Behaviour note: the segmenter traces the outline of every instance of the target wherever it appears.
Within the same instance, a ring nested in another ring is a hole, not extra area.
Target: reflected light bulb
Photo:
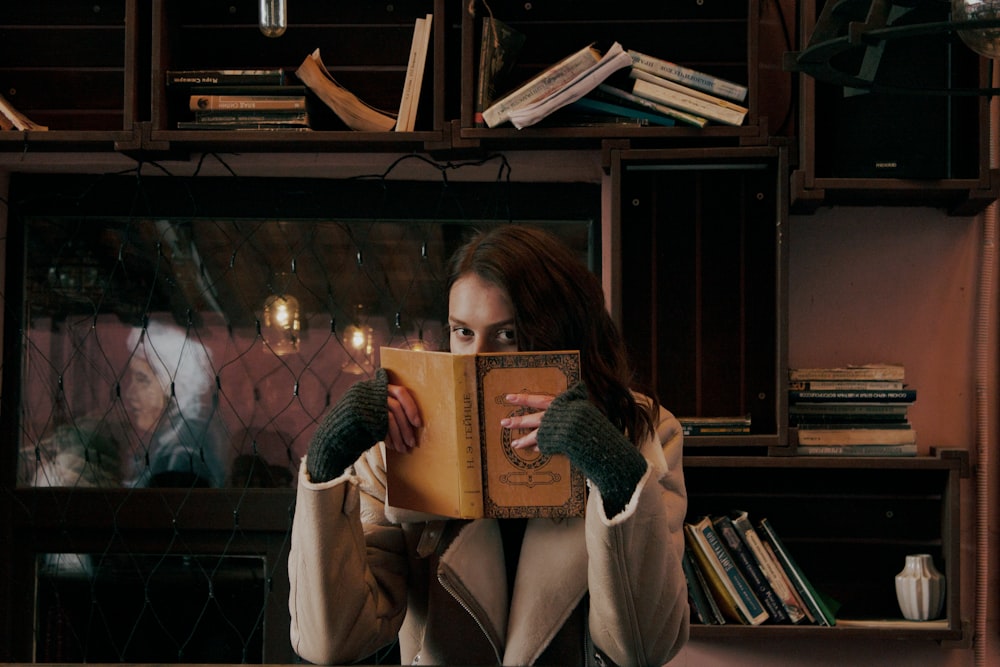
[[[981,20],[995,20],[1000,18],[1000,0],[951,0],[952,21]],[[1000,27],[963,30],[957,31],[960,36],[967,46],[979,54],[989,58],[1000,58]]]
[[[284,34],[287,26],[286,7],[286,0],[259,0],[259,26],[261,33],[268,37],[276,38]]]

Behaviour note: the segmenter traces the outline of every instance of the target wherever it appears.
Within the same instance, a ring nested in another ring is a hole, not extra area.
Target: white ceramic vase
[[[932,557],[928,554],[913,554],[906,556],[904,569],[895,577],[896,594],[901,611],[905,619],[917,621],[933,620],[939,616],[943,607],[945,588],[945,577],[935,569]]]

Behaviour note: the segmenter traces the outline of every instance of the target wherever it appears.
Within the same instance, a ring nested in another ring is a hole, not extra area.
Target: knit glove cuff
[[[537,437],[539,449],[544,454],[563,453],[599,489],[604,502],[605,513],[610,518],[622,511],[632,496],[647,467],[647,463],[635,446],[588,400],[586,387],[580,382],[553,400],[542,418]]]
[[[386,437],[388,430],[388,375],[382,368],[376,370],[374,378],[356,383],[346,391],[341,399],[319,424],[311,439],[307,455],[307,471],[312,481],[318,483],[328,481],[340,475],[369,448]]]

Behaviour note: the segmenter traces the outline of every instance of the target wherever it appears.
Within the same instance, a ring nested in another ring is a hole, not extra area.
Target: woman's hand
[[[501,420],[501,427],[512,429],[531,430],[527,434],[511,441],[511,446],[516,449],[525,449],[532,452],[538,452],[537,431],[545,412],[555,397],[548,395],[526,394],[509,394],[504,398],[508,403],[527,408],[533,409],[533,411],[520,416],[509,417]]]
[[[388,430],[385,440],[386,447],[398,452],[403,453],[417,445],[416,430],[423,426],[417,405],[409,391],[405,386],[388,384],[388,409],[389,413]]]

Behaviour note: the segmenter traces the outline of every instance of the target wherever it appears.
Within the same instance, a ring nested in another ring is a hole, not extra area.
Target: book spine
[[[796,624],[807,617],[801,601],[795,593],[791,583],[784,574],[780,566],[766,549],[752,525],[746,512],[738,512],[732,519],[733,525],[746,546],[751,551],[760,567],[762,573],[768,579],[772,589],[781,602],[791,622]]]
[[[667,89],[717,105],[730,110],[744,114],[748,112],[747,108],[730,101],[663,78],[641,70],[632,70],[632,78],[645,80]]]
[[[456,425],[459,431],[456,440],[461,449],[457,456],[461,467],[459,472],[460,510],[463,518],[481,518],[484,512],[482,458],[482,452],[479,444],[482,437],[477,391],[477,379],[475,359],[467,355],[455,355],[455,400],[461,416],[460,422]]]
[[[650,111],[644,111],[585,97],[578,100],[571,105],[576,108],[595,111],[600,113],[645,121],[651,124],[666,126],[674,126],[676,122],[672,118]]]
[[[767,518],[763,518],[758,523],[763,539],[770,545],[775,556],[786,572],[798,592],[818,624],[826,626],[835,625],[835,619],[821,599],[818,594],[786,548]]]
[[[740,537],[731,519],[727,516],[722,515],[714,519],[713,523],[724,544],[762,604],[766,608],[770,620],[777,624],[790,622],[790,618],[782,603],[778,598],[753,555]]]
[[[189,103],[190,111],[209,110],[246,110],[279,111],[306,110],[306,100],[304,96],[258,96],[248,95],[244,96],[234,95],[191,95]]]
[[[828,390],[824,391],[802,390],[789,390],[788,395],[789,402],[836,402],[840,403],[851,402],[904,403],[910,403],[916,401],[916,389],[902,389],[898,390]]]
[[[904,366],[858,366],[857,367],[823,368],[808,368],[788,369],[789,381],[806,380],[841,380],[864,381],[904,381]]]
[[[788,382],[788,390],[816,390],[820,391],[837,390],[864,390],[869,391],[900,390],[904,388],[903,383],[898,381],[868,381],[805,380]]]
[[[415,116],[423,75],[427,43],[430,28],[429,21],[430,14],[425,17],[415,19],[414,29],[401,99],[394,131],[412,131],[415,123]]]
[[[735,593],[726,582],[717,559],[712,554],[711,550],[699,536],[697,528],[691,524],[685,524],[685,535],[686,541],[703,576],[706,588],[710,593],[723,617],[742,624],[746,623],[745,616],[737,605]]]
[[[239,70],[217,69],[219,70],[169,70],[165,72],[166,86],[217,86],[240,85],[283,85],[286,80],[283,69]]]
[[[903,445],[814,445],[804,446],[796,449],[796,454],[802,456],[844,456],[849,457],[853,456],[860,457],[907,457],[918,456],[917,444],[905,444]]]
[[[685,112],[636,95],[616,87],[605,84],[599,84],[597,91],[653,111],[697,127],[704,127],[709,122],[706,118]]]
[[[717,95],[738,101],[742,101],[747,97],[748,87],[658,58],[632,50],[627,51],[633,60],[633,67],[691,87],[708,93]]]
[[[850,415],[852,419],[857,419],[860,415],[869,416],[900,419],[905,419],[909,405],[905,403],[893,404],[886,404],[874,402],[865,403],[861,402],[849,403],[827,402],[817,402],[815,403],[790,403],[788,407],[790,415],[807,415],[811,418],[815,415]]]
[[[682,424],[682,431],[684,435],[720,435],[747,434],[751,432],[750,426],[744,425],[710,425],[688,424]]]
[[[527,104],[538,101],[558,90],[594,65],[600,59],[593,47],[587,47],[544,71],[513,92],[503,97],[483,111],[483,119],[487,126],[492,128],[509,120],[511,111]]]
[[[632,92],[638,96],[653,100],[727,125],[738,126],[742,124],[746,114],[729,109],[713,103],[672,90],[640,78],[636,78]]]
[[[721,539],[713,527],[710,520],[706,519],[698,524],[698,528],[704,537],[706,542],[715,554],[719,561],[735,592],[737,604],[745,616],[746,622],[752,625],[762,624],[769,616],[767,612],[736,565],[731,556],[723,544]]]
[[[797,431],[797,441],[800,446],[834,445],[841,446],[881,445],[903,445],[916,443],[916,432],[912,429],[892,429],[862,428],[860,429],[805,429]]]
[[[682,560],[682,568],[684,573],[688,591],[688,599],[692,614],[692,619],[706,625],[718,624],[709,605],[710,594],[704,588],[698,575],[698,568],[689,549],[685,549],[685,554]]]

